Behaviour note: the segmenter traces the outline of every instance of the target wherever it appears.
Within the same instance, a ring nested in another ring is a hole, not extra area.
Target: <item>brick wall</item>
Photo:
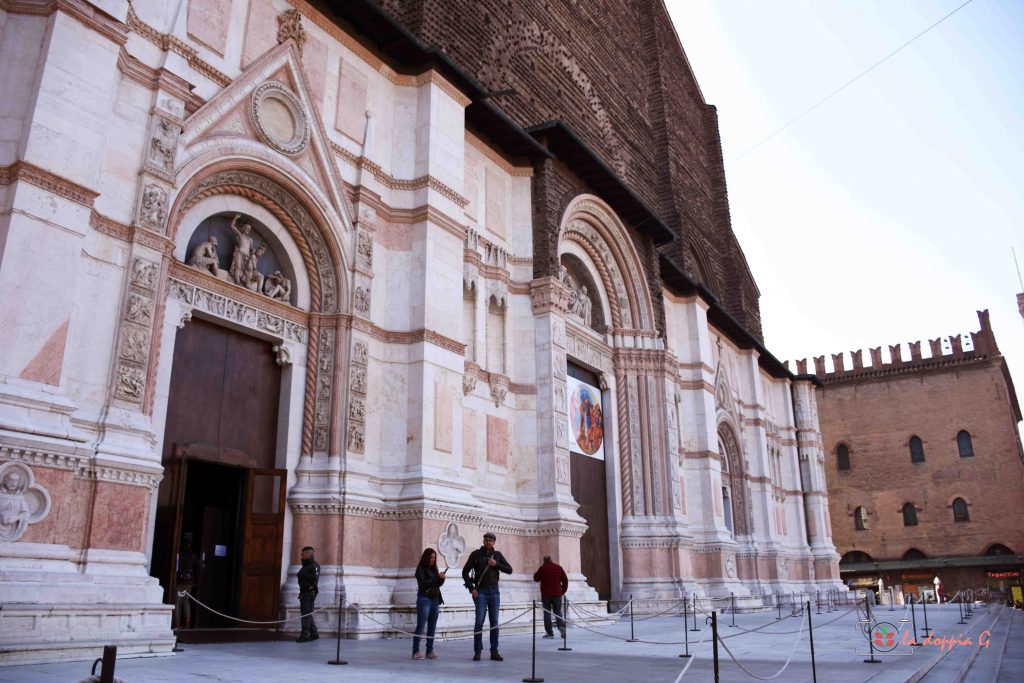
[[[382,6],[423,41],[446,52],[461,67],[493,91],[514,90],[512,94],[497,96],[494,102],[524,128],[554,119],[565,121],[681,238],[663,252],[705,283],[729,311],[760,339],[761,331],[757,289],[747,269],[730,223],[715,109],[704,101],[661,0],[562,0],[383,0]],[[537,216],[559,204],[551,196],[554,180],[550,177],[534,216],[543,226],[557,221],[558,216]],[[657,254],[645,243],[641,250],[658,291]],[[538,249],[549,248],[548,236],[540,235]],[[537,261],[550,265],[550,256],[542,251]]]
[[[1004,544],[1017,553],[1024,553],[1024,474],[1017,427],[1019,412],[1002,356],[963,351],[956,357],[926,358],[864,370],[818,374],[824,385],[819,391],[818,408],[824,444],[833,538],[840,555],[856,549],[867,553],[875,560],[897,560],[912,547],[931,557],[981,555],[994,543]],[[959,496],[969,504],[969,522],[953,522],[952,500]],[[957,440],[959,430],[970,432],[974,457],[960,457]],[[915,434],[923,441],[925,462],[912,463],[908,443]],[[868,531],[855,531],[854,510],[863,505],[868,511]],[[839,471],[836,456],[839,444],[849,447],[851,470]],[[909,502],[916,507],[918,526],[904,526],[902,507]]]

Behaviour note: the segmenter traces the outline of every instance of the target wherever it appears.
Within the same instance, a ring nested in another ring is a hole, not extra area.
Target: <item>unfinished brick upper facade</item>
[[[854,368],[846,369],[842,354],[833,355],[834,371],[826,373],[823,355],[814,359],[816,373],[823,386],[819,393],[819,412],[824,443],[832,528],[838,552],[844,556],[844,579],[858,576],[911,590],[914,584],[929,584],[937,574],[944,584],[941,592],[951,595],[961,588],[977,588],[987,585],[986,569],[998,573],[1018,569],[1024,547],[1024,528],[1021,524],[1024,471],[1017,423],[1022,417],[1005,361],[996,344],[986,312],[979,312],[981,330],[971,334],[971,345],[953,336],[944,354],[942,339],[930,340],[931,357],[922,356],[920,342],[910,344],[911,358],[902,361],[900,347],[891,345],[892,363],[881,363],[881,348],[870,349],[872,363],[865,368],[860,350],[852,354]],[[1000,552],[1001,545],[1018,555],[1014,558],[1000,557],[998,563],[1010,561],[1013,566],[997,567],[995,558],[980,558]],[[957,499],[965,503],[967,520],[955,521],[956,512],[964,513]]]
[[[662,247],[663,253],[716,295],[725,309],[759,340],[762,336],[757,288],[731,227],[716,108],[705,102],[662,0],[627,3],[598,0],[475,0],[468,2],[432,0],[385,0],[382,5],[422,41],[443,51],[490,90],[501,109],[526,129],[551,120],[563,121],[676,233],[678,240]],[[556,195],[572,197],[573,178],[565,176]],[[564,204],[556,201],[548,224],[557,226]],[[652,278],[657,278],[657,257],[651,254]],[[546,240],[537,234],[534,242],[539,253]],[[536,253],[535,264],[545,263],[544,254]],[[546,224],[535,219],[535,233]],[[552,272],[535,272],[536,278],[556,273]]]

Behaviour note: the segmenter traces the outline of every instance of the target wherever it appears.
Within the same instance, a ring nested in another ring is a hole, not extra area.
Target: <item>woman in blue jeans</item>
[[[439,572],[436,563],[436,552],[431,548],[427,548],[423,552],[415,574],[418,586],[416,606],[417,610],[417,623],[413,640],[412,659],[423,659],[424,655],[419,652],[420,638],[425,625],[427,627],[426,648],[426,659],[438,659],[437,655],[433,651],[434,635],[440,607],[443,602],[440,587],[444,582],[447,569]]]

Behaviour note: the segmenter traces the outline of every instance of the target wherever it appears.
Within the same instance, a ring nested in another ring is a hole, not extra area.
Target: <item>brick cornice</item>
[[[7,166],[0,167],[0,185],[9,185],[16,181],[22,181],[28,183],[90,209],[99,193],[45,169],[25,161],[19,161]]]

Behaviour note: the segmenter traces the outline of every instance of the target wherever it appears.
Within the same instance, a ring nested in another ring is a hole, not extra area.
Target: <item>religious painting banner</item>
[[[571,451],[603,460],[604,422],[600,389],[570,376],[567,380],[567,386],[569,447]]]

